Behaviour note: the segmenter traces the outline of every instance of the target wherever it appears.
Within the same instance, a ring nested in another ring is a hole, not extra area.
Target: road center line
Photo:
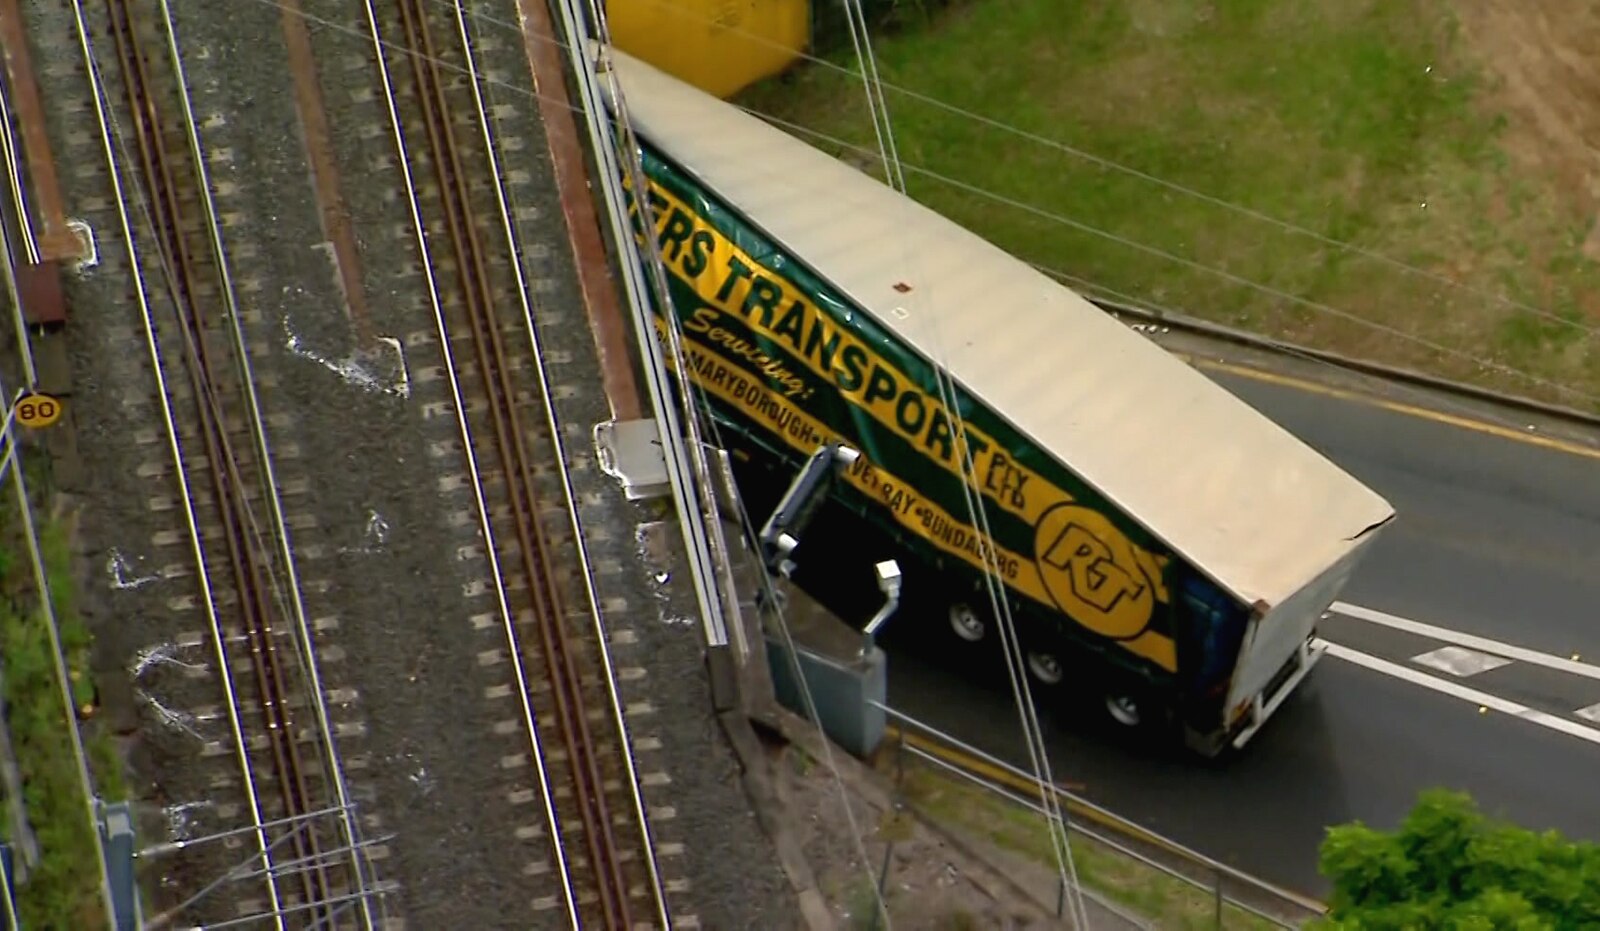
[[[1600,666],[1564,658],[1482,637],[1416,621],[1368,608],[1341,602],[1334,602],[1328,610],[1343,616],[1376,624],[1420,636],[1495,655],[1500,657],[1600,681]]]
[[[1385,399],[1369,393],[1341,388],[1301,378],[1269,372],[1250,366],[1227,362],[1169,349],[1173,354],[1198,367],[1222,372],[1251,380],[1384,410],[1401,415],[1430,421],[1526,445],[1570,454],[1589,459],[1600,459],[1600,448],[1568,440],[1520,430],[1475,416],[1463,416],[1419,405]]]
[[[1600,746],[1600,730],[1475,689],[1439,678],[1403,665],[1342,646],[1324,641],[1328,655],[1382,674],[1468,702],[1595,744]]]

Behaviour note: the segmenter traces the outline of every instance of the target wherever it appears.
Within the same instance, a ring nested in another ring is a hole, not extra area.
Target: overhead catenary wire
[[[893,140],[892,129],[888,122],[886,109],[880,110],[876,87],[871,79],[863,77],[863,88],[867,102],[867,107],[886,177],[903,190],[904,180],[898,169],[899,163]],[[870,72],[871,53],[866,21],[859,4],[846,0],[842,5],[852,43],[865,74]],[[880,884],[875,884],[875,904],[886,928],[891,926],[892,922]]]
[[[1538,428],[1522,419],[1509,418],[1482,404],[1467,404],[1446,391],[1427,388],[1401,380],[1385,379],[1385,390],[1409,399],[1412,404],[1425,410],[1435,410],[1523,436]],[[1181,309],[1124,292],[1082,277],[1044,266],[1035,265],[1036,270],[1066,283],[1090,299],[1122,306],[1133,311],[1169,317],[1185,316]],[[1281,343],[1262,337],[1263,344],[1269,351],[1346,376],[1353,371],[1350,367],[1300,347]],[[1162,324],[1143,324],[1148,330],[1157,326],[1167,329],[1182,330],[1182,323]],[[1113,306],[1106,311],[1119,317],[1117,308]],[[1207,367],[1202,361],[1197,367]]]
[[[1200,270],[1227,277],[1241,285],[1275,296],[1315,312],[1337,316],[1350,322],[1389,334],[1437,353],[1475,365],[1481,369],[1495,371],[1600,405],[1600,395],[1552,382],[1516,367],[1447,346],[1430,339],[1369,320],[1337,307],[1308,299],[1178,256],[1171,256],[1173,260],[1191,264]],[[910,166],[914,173],[955,186],[971,194],[993,200],[1005,206],[1034,213],[1046,219],[1075,225],[1090,234],[1121,239],[1131,247],[1146,250],[1154,249],[1145,244],[1113,234],[1017,200],[918,166]],[[874,154],[848,141],[745,107],[746,112],[783,128],[848,149]],[[298,10],[289,10],[308,21],[331,30],[356,34],[350,27]],[[520,96],[538,98],[542,95],[503,82],[485,78],[486,82],[504,87]],[[518,24],[483,14],[480,20],[506,29],[518,30]],[[1040,264],[1035,264],[1040,271],[1059,277],[1069,273]],[[279,0],[254,0],[281,9]],[[1171,255],[1156,249],[1156,254],[1164,258]],[[441,62],[441,68],[454,69],[453,65]],[[540,39],[562,46],[566,45],[556,40]],[[1313,360],[1322,365],[1332,365],[1325,360]]]
[[[1026,211],[1046,220],[1065,224],[1089,235],[1110,239],[1160,258],[1186,265],[1195,270],[1222,277],[1233,283],[1292,303],[1318,313],[1335,316],[1354,324],[1391,335],[1429,350],[1551,390],[1600,405],[1600,396],[1544,379],[1520,368],[1459,350],[1326,303],[1302,297],[1283,290],[1095,227],[915,164],[907,165],[902,161],[902,166],[913,173],[1012,208]],[[742,110],[781,128],[869,156],[879,154],[858,144],[741,104]],[[340,32],[355,33],[350,27],[298,10],[288,11],[318,25]],[[502,86],[516,94],[536,99],[545,99],[541,94],[485,77],[486,82]],[[481,21],[510,30],[521,30],[518,24],[481,13]],[[856,77],[861,75],[819,58],[818,62]],[[253,0],[282,9],[281,0]],[[1039,270],[1054,274],[1053,269],[1035,263]],[[440,67],[460,71],[452,64],[441,62]],[[1479,292],[1488,297],[1504,300],[1491,292]],[[564,47],[558,40],[543,40]],[[889,89],[902,90],[894,85],[886,84]],[[1535,312],[1539,308],[1520,308]]]
[[[1477,295],[1506,306],[1591,335],[1600,335],[1600,326],[1593,326],[1489,289],[1462,282],[1375,250],[1328,235],[1237,202],[1208,193],[1055,139],[918,91],[889,82],[880,82],[881,87],[917,102],[1049,148],[1113,172],[1131,177],[1317,242],[1463,292]],[[735,25],[729,25],[683,5],[681,0],[648,0],[671,14],[718,27],[719,32],[729,33],[854,79],[863,76],[843,65]]]
[[[1487,360],[1443,346],[1425,338],[1397,331],[1340,310],[1317,302],[1310,302],[1277,290],[1278,295],[1320,313],[1331,313],[1369,327],[1378,328],[1442,353],[1451,355],[1480,365],[1524,378],[1534,383],[1550,384],[1517,369]],[[924,176],[940,181],[948,181],[973,194],[994,199],[1008,206],[1021,209],[1030,209],[1031,205],[1021,204],[1013,200],[962,182],[958,182],[924,169],[913,169]],[[1591,395],[1558,385],[1550,385],[1558,389],[1594,400],[1600,400]],[[1263,290],[1267,286],[1235,276],[1241,285]],[[827,138],[818,133],[787,123],[787,127],[793,127],[817,138]],[[1066,218],[1046,213],[1046,218],[1065,220]],[[512,88],[517,94],[527,94],[527,92],[519,88]],[[1199,263],[1194,263],[1200,267],[1213,272],[1220,271],[1207,268]],[[1129,244],[1144,248],[1148,248],[1129,240]],[[828,139],[837,144],[844,144],[841,140]],[[513,24],[501,23],[508,28],[514,28]],[[776,122],[780,125],[786,125],[781,122],[767,118],[772,122]],[[744,519],[748,524],[748,514],[744,514]],[[1093,231],[1097,234],[1104,235],[1103,231]],[[271,0],[258,0],[258,2],[271,2]],[[1050,273],[1051,269],[1041,269]],[[756,113],[766,119],[763,114]],[[1081,281],[1087,281],[1087,279],[1077,279]],[[1274,293],[1273,289],[1266,293]]]
[[[646,254],[643,262],[664,318],[686,416],[684,425],[695,445],[697,455],[701,454],[698,426],[701,410],[707,410],[707,400],[688,377],[680,321],[672,311],[666,273],[654,232],[656,225],[648,197],[642,195],[648,188],[640,148],[628,117],[625,96],[613,72],[606,68],[606,76],[615,111],[610,122],[620,131],[613,142],[624,175],[632,186]],[[800,665],[798,650],[770,577],[763,570],[759,579],[773,612],[807,715],[817,730],[823,758],[841,802],[850,835],[862,872],[873,890],[876,910],[887,918],[887,911],[880,888],[873,880],[871,863],[866,853],[863,831],[850,804],[849,795],[823,728],[809,684]],[[605,11],[596,0],[589,0],[589,13],[604,48],[612,47]],[[738,496],[740,526],[757,552],[756,526]],[[707,418],[718,446],[724,444],[714,419]],[[574,44],[583,41],[577,35],[570,38]],[[703,484],[708,478],[700,475]]]
[[[326,709],[307,616],[301,603],[298,578],[291,560],[281,568],[272,558],[264,558],[259,566],[270,602],[291,621],[293,668],[306,679],[322,771],[340,803],[326,811],[336,814],[338,827],[348,840],[339,852],[348,852],[355,898],[342,907],[357,906],[367,927],[374,921],[370,899],[376,884],[346,784],[334,729]],[[122,190],[119,165],[133,162],[129,140],[110,103],[80,4],[74,0],[80,44],[103,131],[102,146],[113,185]],[[268,457],[262,425],[237,314],[223,314],[233,325],[229,332],[238,356],[237,365],[251,422],[257,425],[251,437],[263,486],[271,492],[277,485]],[[274,551],[286,561],[294,549],[277,495],[266,495],[274,522],[270,530],[263,528],[251,507],[241,510],[243,532],[263,555]],[[129,261],[137,268],[141,254],[136,241],[141,231],[157,228],[151,202],[140,185],[132,185],[126,197],[116,198]],[[232,310],[235,297],[226,266],[224,245],[213,207],[203,195],[200,204],[209,220],[209,253],[216,264],[224,306]],[[166,1],[160,3],[167,41],[163,43],[176,71],[181,109],[192,118],[177,36]],[[180,305],[172,260],[162,248],[149,250],[175,308]],[[229,684],[227,693],[228,719],[243,769],[248,773],[246,740],[240,727],[238,708]],[[194,119],[183,120],[191,130],[185,146],[196,163],[202,196],[210,184]],[[198,573],[208,620],[212,623],[219,663],[225,667],[221,633],[206,572]],[[194,400],[212,419],[221,422],[221,400],[213,385],[202,384]],[[155,315],[142,284],[135,289],[150,341],[154,339]],[[235,487],[248,487],[237,460],[230,454],[218,465]],[[253,787],[248,789],[251,821],[265,852],[267,842]],[[203,562],[194,514],[185,508],[191,537],[191,550],[198,565]],[[180,326],[180,345],[190,358],[197,352],[196,336]],[[169,447],[177,463],[183,445],[169,429]],[[156,343],[150,342],[151,361],[161,378]],[[168,415],[169,393],[164,388],[156,396]],[[178,482],[188,488],[180,467]],[[381,916],[387,907],[381,900],[377,906]],[[274,872],[268,864],[269,883]]]
[[[1248,287],[1305,307],[1315,312],[1335,315],[1358,325],[1378,330],[1444,355],[1600,404],[1600,396],[1543,379],[1515,367],[1443,345],[1427,338],[1363,318],[1346,310],[1321,302],[1313,301],[1187,258],[1155,250],[1157,256],[1191,264],[1199,270],[1227,276],[1241,286]],[[1026,210],[1049,220],[1071,224],[1094,236],[1111,237],[1115,235],[1056,213],[1042,210],[1009,197],[919,166],[909,166],[912,172],[956,187],[975,196],[986,198],[1012,208]],[[783,128],[835,145],[868,154],[876,154],[853,143],[745,106],[746,112]],[[292,9],[292,13],[325,28],[354,34],[355,30],[322,17]],[[538,93],[485,77],[485,82],[499,86],[523,97],[542,98]],[[480,21],[510,30],[520,30],[518,24],[486,14],[477,14]],[[1035,268],[1052,276],[1073,278],[1069,274],[1036,262]],[[1130,247],[1147,250],[1155,248],[1126,237],[1117,237]],[[856,77],[861,75],[824,60],[818,62]],[[884,84],[888,88],[920,98],[924,96],[892,84]],[[279,0],[254,0],[274,7],[283,8]],[[1334,244],[1356,250],[1360,248],[1333,239]],[[455,65],[441,61],[440,67],[460,71]],[[1451,284],[1469,291],[1473,288],[1446,280]],[[1502,298],[1489,292],[1480,292],[1498,301]],[[754,35],[730,26],[728,31]],[[563,46],[558,40],[537,38]],[[1332,365],[1322,360],[1314,360],[1324,365]]]
[[[882,86],[877,76],[876,58],[872,49],[867,18],[859,0],[846,0],[843,4],[850,37],[862,69],[861,76],[869,115],[889,185],[908,196],[886,103],[882,95]]]
[[[1469,353],[1376,321],[1326,303],[1304,298],[1281,289],[1118,235],[921,166],[910,163],[908,171],[1014,209],[1023,210],[1048,221],[1069,225],[1087,234],[1116,241],[1128,246],[1209,274],[1225,277],[1232,283],[1305,307],[1315,312],[1336,316],[1354,324],[1382,332],[1435,352],[1545,388],[1600,405],[1600,395],[1553,382],[1516,367]],[[747,113],[793,133],[798,133],[866,156],[878,153],[852,142],[752,108],[740,106]],[[299,10],[284,7],[280,0],[253,0],[292,13],[320,26],[344,33],[358,34],[348,26]],[[485,76],[484,81],[532,99],[546,99],[542,95]],[[519,24],[478,13],[480,21],[506,29],[520,30]],[[1036,262],[1038,270],[1058,277],[1067,273]],[[460,67],[441,61],[439,67],[460,72]],[[836,70],[842,67],[818,59]],[[565,43],[546,39],[564,48]],[[844,68],[845,73],[860,76]],[[899,91],[893,84],[884,85]]]
[[[81,730],[78,725],[70,671],[64,649],[52,575],[45,563],[44,550],[34,518],[21,447],[21,436],[11,409],[27,390],[38,389],[38,371],[33,355],[16,272],[16,256],[6,224],[0,219],[0,259],[4,292],[11,304],[11,315],[24,372],[25,389],[8,396],[5,387],[0,384],[0,401],[4,401],[3,427],[0,431],[0,482],[10,473],[39,608],[51,653],[51,667],[60,700],[73,760],[75,780],[84,797],[81,812],[86,819],[97,863],[97,896],[104,915],[115,923],[116,910],[110,865],[100,829],[100,799]],[[13,886],[10,878],[0,878],[0,885],[5,886],[5,907],[9,920],[14,920]],[[16,207],[25,213],[25,205],[19,202]]]
[[[1499,372],[1530,384],[1540,385],[1569,396],[1600,406],[1600,396],[1542,379],[1523,369],[1446,346],[1427,338],[1395,329],[1344,310],[1272,289],[1268,293],[1274,293],[1313,312],[1336,314],[1351,323],[1385,332],[1434,352],[1476,365],[1481,370]],[[855,144],[747,107],[746,112],[786,129],[846,148],[867,152]],[[913,172],[959,186],[969,193],[1012,207],[1021,207],[1013,198],[953,179],[928,169],[913,167]],[[287,8],[278,0],[253,0],[258,3],[286,11],[320,27],[353,35],[361,35],[358,30],[298,9]],[[516,95],[532,99],[549,100],[546,96],[485,76],[484,83],[505,89]],[[476,14],[481,21],[504,29],[519,30],[518,24],[484,14]],[[1058,269],[1036,262],[1034,268],[1054,277],[1074,277]],[[1271,287],[1245,279],[1244,285],[1258,290]],[[440,68],[464,73],[458,66],[441,61]],[[1326,360],[1313,358],[1319,365],[1336,367]],[[557,40],[541,39],[564,48],[566,44]],[[1201,264],[1202,270],[1214,273],[1221,271]],[[1094,234],[1111,235],[1090,226]],[[581,112],[580,108],[565,104],[576,112]],[[1139,302],[1150,303],[1140,297]]]
[[[1600,404],[1600,395],[1559,383],[1511,366],[1448,346],[1390,325],[1371,320],[1328,303],[1305,297],[1092,225],[929,169],[912,164],[904,167],[912,174],[932,180],[969,194],[985,198],[1036,217],[1221,279],[1233,284],[1414,343],[1437,353],[1521,379],[1546,389]],[[799,133],[857,153],[870,154],[870,150],[835,136],[749,108],[742,108],[747,113],[793,133]]]
[[[932,319],[934,351],[933,371],[936,393],[949,418],[961,468],[963,505],[986,545],[981,547],[984,587],[1000,638],[1009,682],[1045,815],[1063,898],[1076,928],[1088,928],[1088,917],[1059,798],[1054,792],[1050,761],[1033,698],[1022,647],[994,549],[994,540],[955,383],[946,366],[947,357],[940,321]],[[886,101],[882,95],[868,23],[860,0],[846,0],[845,9],[861,63],[869,110],[890,186],[910,198]],[[904,241],[903,261],[908,265],[921,265],[909,235]],[[930,276],[914,275],[913,280],[930,281]],[[914,305],[918,298],[908,295],[906,302]]]

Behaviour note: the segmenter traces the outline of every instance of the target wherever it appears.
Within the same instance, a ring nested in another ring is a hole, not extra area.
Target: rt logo
[[[1043,584],[1059,607],[1090,630],[1112,639],[1125,640],[1138,636],[1148,625],[1154,609],[1155,589],[1136,561],[1132,543],[1099,512],[1064,502],[1049,509],[1036,524],[1034,545],[1036,562]]]

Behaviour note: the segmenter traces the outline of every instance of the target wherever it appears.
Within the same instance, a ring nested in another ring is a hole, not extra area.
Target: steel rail
[[[510,381],[501,329],[494,316],[493,286],[470,204],[471,197],[434,44],[423,0],[401,0],[399,6],[434,166],[439,175],[441,199],[470,324],[479,373],[489,397],[488,411],[508,494],[522,568],[528,580],[560,729],[568,753],[590,866],[596,871],[600,905],[609,927],[629,928],[627,890],[604,790],[604,786],[565,629],[562,599],[556,588],[546,537],[532,492],[534,474],[516,413],[516,392]]]
[[[0,148],[4,157],[8,191],[17,209],[17,220],[28,264],[35,265],[40,263],[42,256],[29,212],[30,201],[26,193],[27,186],[20,148],[15,138],[12,108],[10,104],[11,89],[8,83],[0,83]]]
[[[82,793],[82,810],[97,862],[98,897],[106,919],[114,923],[116,912],[110,866],[100,828],[100,800],[96,792],[87,749],[78,725],[70,674],[63,645],[53,591],[36,526],[15,421],[15,402],[21,395],[20,391],[11,401],[0,430],[4,453],[0,458],[0,481],[10,470],[34,583],[51,649],[52,667],[74,760],[76,781]],[[16,256],[4,219],[0,217],[0,260],[5,293],[12,303],[12,320],[28,388],[37,384],[37,373],[16,275]],[[0,877],[8,928],[19,927],[12,877]],[[32,241],[26,218],[27,205],[19,199],[16,204],[23,236]],[[18,830],[29,830],[26,825],[13,825],[8,838],[15,844]],[[36,845],[38,840],[29,832],[25,840]],[[16,855],[19,861],[27,859],[20,846]],[[15,870],[20,876],[25,865],[19,862]],[[0,383],[0,399],[6,396],[6,388]],[[37,253],[30,248],[30,261],[36,261]]]
[[[180,226],[179,171],[167,147],[149,65],[128,0],[107,0],[111,32],[124,78],[127,104],[135,122],[134,138],[144,181],[152,202],[150,215],[189,352],[186,365],[211,477],[211,488],[223,531],[232,582],[240,597],[243,619],[281,795],[288,811],[302,811],[311,795],[287,703],[289,691],[273,639],[269,594],[241,512],[247,509],[242,485],[236,482],[225,465],[236,461],[214,395],[214,365],[198,307],[203,278],[198,258]],[[329,882],[325,871],[299,876],[306,903],[328,898]],[[294,845],[298,857],[309,857],[318,853],[315,833],[295,828]]]
[[[655,910],[665,920],[666,908],[612,669],[601,677],[619,744],[618,749],[645,857],[631,864],[615,830],[600,746],[588,722],[590,694],[580,671],[582,650],[569,626],[564,588],[568,564],[556,562],[556,543],[546,527],[536,484],[538,474],[521,419],[521,405],[500,313],[509,311],[501,290],[514,292],[529,345],[560,474],[565,466],[549,375],[528,295],[510,203],[495,153],[494,127],[484,106],[465,8],[455,3],[455,22],[467,68],[442,63],[425,0],[399,0],[399,43],[385,43],[374,6],[368,2],[368,18],[388,100],[393,133],[417,236],[422,274],[426,277],[479,515],[479,524],[501,608],[545,800],[554,857],[561,869],[564,900],[575,927],[593,907],[593,920],[618,929],[631,926],[629,911],[636,890],[628,887],[628,874],[643,866]],[[583,822],[584,865],[598,899],[591,903],[576,890],[573,861],[561,850],[561,811],[549,789],[554,774],[544,762],[542,732],[556,726],[566,746],[575,817]],[[409,57],[415,92],[414,108],[421,116],[421,138],[438,181],[427,208],[449,242],[431,241],[411,164],[416,153],[407,143],[386,51],[390,47]],[[545,722],[528,691],[522,639],[516,628],[519,609],[512,602],[509,569],[520,569],[531,605],[534,632],[542,652],[551,721]],[[580,596],[587,604],[601,661],[610,664],[574,496],[565,475],[561,474],[564,507],[584,586]],[[471,163],[452,117],[467,107],[453,106],[444,70],[466,71],[487,167]],[[483,195],[468,170],[492,175],[499,225],[511,258],[511,287],[503,286],[486,245],[488,218],[475,199]],[[447,307],[465,321],[484,405],[470,406],[460,374]],[[482,464],[498,462],[507,510],[490,516]],[[446,299],[433,266],[433,245],[454,263],[456,280]],[[474,448],[474,417],[487,418],[478,441],[496,448]],[[495,532],[503,520],[515,534]]]
[[[575,549],[586,609],[598,647],[612,718],[620,739],[624,771],[624,781],[641,836],[649,892],[661,929],[671,928],[670,917],[646,809],[632,753],[631,743],[609,648],[592,567],[571,480],[565,468],[557,469]],[[504,184],[490,114],[481,94],[482,77],[478,69],[462,0],[453,0],[459,36],[465,51],[466,74],[472,91],[483,143],[495,181],[494,188],[502,230],[514,256],[522,254],[508,194]],[[531,359],[542,388],[540,397],[558,464],[567,460],[542,342],[528,295],[531,291],[519,262],[510,263],[518,285],[515,291],[525,323]]]
[[[383,37],[374,0],[363,0],[388,116],[418,251],[419,269],[427,284],[425,292],[434,316],[456,417],[485,556],[489,564],[504,634],[511,650],[513,673],[517,683],[517,697],[525,728],[551,840],[552,855],[561,887],[561,900],[572,928],[580,927],[577,893],[572,884],[571,873],[560,838],[562,833],[549,779],[540,730],[531,702],[531,686],[522,663],[514,661],[522,647],[500,557],[495,546],[489,505],[467,413],[468,401],[460,379],[444,308],[444,296],[432,265],[426,224],[422,215],[421,198],[407,154],[408,145],[400,117],[398,99],[384,51],[390,47]]]
[[[326,775],[333,788],[345,843],[352,853],[349,873],[365,927],[373,927],[373,917],[360,855],[360,833],[342,767],[335,734],[329,715],[315,650],[314,633],[305,610],[291,536],[282,503],[240,315],[219,214],[214,199],[199,126],[187,88],[188,81],[168,0],[159,1],[168,42],[167,50],[178,85],[185,132],[198,183],[199,200],[205,214],[208,237],[232,343],[264,499],[269,507],[272,533],[283,568],[284,584],[268,586],[293,619],[301,669],[306,678],[309,704],[316,721]],[[270,579],[273,574],[270,562],[263,568]],[[302,798],[302,809],[310,810],[309,799]]]
[[[312,633],[300,597],[289,534],[271,463],[271,454],[251,371],[215,208],[169,6],[161,3],[176,89],[188,134],[188,153],[205,215],[211,266],[223,291],[224,315],[230,320],[238,382],[243,387],[260,487],[272,510],[272,535],[287,571],[289,591],[279,586],[264,533],[256,524],[217,392],[219,368],[210,349],[197,298],[207,279],[199,267],[204,249],[188,244],[179,207],[183,173],[165,140],[150,70],[154,60],[146,54],[126,1],[108,2],[112,31],[134,120],[139,163],[154,202],[148,218],[165,249],[159,253],[178,315],[192,391],[212,477],[212,489],[228,548],[228,562],[240,600],[247,643],[279,789],[286,811],[300,815],[311,808],[325,781],[338,794],[343,847],[349,854],[349,890],[334,888],[335,857],[325,855],[315,822],[303,816],[289,834],[297,860],[314,865],[299,874],[304,910],[313,913],[317,924],[332,924],[348,904],[330,912],[336,891],[339,903],[357,902],[364,927],[373,927],[360,841],[323,695]],[[307,764],[289,703],[305,691],[316,721],[317,760]],[[274,608],[294,622],[286,631],[300,649],[287,665],[274,635]],[[274,894],[273,914],[283,911],[282,895]],[[207,575],[202,542],[200,575]],[[237,713],[237,699],[230,694],[230,713]],[[258,796],[260,788],[251,780],[247,791]],[[226,639],[218,645],[226,665]],[[252,807],[260,822],[258,802],[252,797]],[[248,761],[248,737],[243,752]]]
[[[267,871],[265,882],[273,913],[278,914],[284,900],[271,871],[270,844],[267,834],[238,700],[238,691],[225,647],[226,634],[217,610],[216,596],[207,569],[195,497],[184,466],[183,445],[178,433],[177,416],[170,403],[171,393],[162,363],[154,313],[140,266],[140,256],[128,205],[132,202],[123,185],[116,136],[107,107],[107,97],[96,61],[82,0],[72,0],[76,31],[93,95],[93,101],[127,259],[133,280],[133,292],[141,312],[148,355],[157,385],[157,397],[172,459],[202,602],[211,633],[218,674],[223,684],[231,735],[262,864]],[[279,931],[285,928],[281,917],[275,921]]]

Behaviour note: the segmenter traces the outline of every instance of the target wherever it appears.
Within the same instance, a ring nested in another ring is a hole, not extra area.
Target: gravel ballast
[[[398,886],[387,909],[395,927],[526,927],[540,881],[527,872],[544,840],[523,830],[539,819],[510,789],[527,777],[500,766],[527,738],[501,729],[509,716],[493,694],[506,672],[482,659],[503,636],[482,625],[483,604],[468,594],[483,582],[483,564],[461,555],[479,541],[457,480],[463,468],[454,418],[432,373],[440,364],[431,309],[421,297],[421,279],[364,21],[348,4],[308,0],[305,4],[348,208],[359,235],[370,320],[352,323],[318,221],[282,38],[282,10],[271,4],[173,5],[196,111],[231,252],[243,323],[279,474],[297,480],[285,494],[308,617],[319,624],[319,663],[328,673],[341,754],[365,837],[393,836],[376,852],[379,877]],[[134,789],[168,816],[140,821],[150,832],[186,821],[188,835],[246,820],[240,812],[210,806],[212,768],[192,765],[207,741],[227,737],[214,718],[218,685],[188,668],[206,662],[207,648],[176,646],[205,626],[172,606],[194,586],[186,539],[173,538],[175,486],[137,311],[130,299],[112,198],[68,14],[45,6],[30,10],[45,96],[74,104],[52,107],[68,202],[96,228],[102,264],[69,283],[75,375],[73,409],[87,481],[69,491],[83,508],[81,550],[94,573],[84,595],[109,714],[127,730]],[[711,713],[697,625],[676,620],[693,614],[692,592],[677,584],[663,597],[638,542],[638,527],[661,514],[623,499],[615,481],[594,466],[592,425],[608,417],[522,50],[512,3],[484,4],[482,62],[492,75],[507,168],[513,171],[525,260],[548,353],[563,360],[557,405],[590,553],[618,670],[642,670],[621,683],[644,768],[664,870],[682,907],[705,927],[780,927],[791,910],[783,877],[740,792],[737,765]],[[200,875],[174,877],[192,889]]]

